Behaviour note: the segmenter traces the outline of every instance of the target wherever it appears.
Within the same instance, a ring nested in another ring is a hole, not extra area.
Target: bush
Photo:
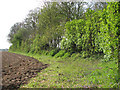
[[[57,57],[61,57],[67,52],[65,50],[61,50],[55,55],[56,59]]]
[[[84,57],[85,58],[90,56],[95,53],[103,52],[105,55],[104,54],[105,61],[113,60],[113,58],[117,59],[118,57],[118,52],[119,28],[120,27],[119,20],[120,22],[119,16],[120,18],[119,9],[119,3],[117,2],[109,2],[106,9],[105,7],[102,11],[100,10],[95,11],[90,9],[87,9],[85,13],[85,19],[74,20],[70,21],[65,24],[66,31],[65,32],[64,38],[62,38],[61,43],[61,48],[64,49],[71,51],[75,51],[82,52],[82,57]]]

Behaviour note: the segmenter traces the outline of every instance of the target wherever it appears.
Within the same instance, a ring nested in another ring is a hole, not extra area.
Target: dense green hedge
[[[29,34],[29,30],[25,29],[22,29],[22,28],[19,30],[13,35],[13,39],[11,39],[12,47],[11,45],[10,50],[14,50],[27,52],[34,53],[41,53],[41,50],[49,50],[57,48],[59,48],[68,52],[74,52],[81,53],[82,57],[86,57],[96,53],[102,53],[106,54],[104,56],[106,60],[112,60],[117,58],[118,56],[118,39],[120,31],[119,29],[120,25],[120,18],[119,20],[120,15],[119,6],[119,2],[109,2],[106,9],[100,10],[95,10],[87,9],[85,13],[84,12],[84,16],[82,19],[69,21],[65,24],[65,28],[64,25],[64,23],[58,23],[59,25],[54,26],[54,24],[53,22],[52,28],[47,27],[42,29],[38,28],[40,31],[39,33],[36,32],[35,34],[33,31],[33,35],[26,35]],[[52,56],[56,55],[54,56],[58,57],[61,56],[63,52],[61,51],[59,52],[55,50],[52,50],[49,54]],[[65,57],[70,55],[66,53]],[[41,25],[40,23],[40,27],[42,27]],[[66,28],[65,30],[63,29]],[[64,34],[62,33],[65,32]]]
[[[119,19],[120,15],[120,12],[118,12],[119,7],[118,5],[119,3],[117,2],[113,2],[115,3],[109,3],[109,6],[108,4],[106,11],[105,8],[103,12],[101,12],[101,21],[100,25],[101,23],[100,28],[101,26],[100,30],[99,37],[100,46],[104,53],[105,53],[105,57],[107,60],[111,58],[114,59],[114,58],[118,58],[118,34],[120,23],[120,17]]]
[[[82,52],[83,57],[90,56],[91,54],[103,52],[105,54],[104,56],[106,60],[115,59],[117,58],[118,54],[118,37],[117,32],[118,34],[119,21],[120,13],[118,11],[118,2],[113,2],[108,4],[107,8],[102,11],[101,10],[97,11],[91,10],[88,9],[86,13],[85,14],[85,19],[75,20],[68,22],[67,22],[65,27],[66,27],[65,37],[62,39],[61,44],[61,48],[70,51],[75,51]]]

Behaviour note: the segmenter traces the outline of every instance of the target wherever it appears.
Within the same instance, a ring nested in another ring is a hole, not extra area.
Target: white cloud
[[[37,7],[40,7],[42,2],[42,0],[41,1],[33,0],[1,0],[0,3],[0,49],[5,48],[9,48],[10,45],[7,41],[7,35],[8,35],[10,31],[10,27],[17,22],[21,22],[23,19],[24,21],[24,19],[29,12],[29,10],[33,9]]]

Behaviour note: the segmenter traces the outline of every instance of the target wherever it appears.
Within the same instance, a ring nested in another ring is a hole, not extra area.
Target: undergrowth
[[[50,66],[39,73],[37,77],[31,79],[28,83],[29,84],[22,85],[21,88],[93,88],[118,88],[118,87],[120,88],[118,84],[119,80],[117,70],[118,72],[118,65],[117,61],[112,61],[104,62],[102,61],[103,57],[103,55],[94,55],[88,58],[83,58],[81,54],[79,53],[75,53],[71,54],[67,52],[66,54],[65,51],[59,51],[54,57],[50,56],[50,54],[49,53],[45,54],[35,54],[27,53],[13,52],[20,54],[36,58],[37,59],[45,64],[50,64]],[[60,56],[57,58],[55,57]],[[63,53],[65,54],[62,54]]]

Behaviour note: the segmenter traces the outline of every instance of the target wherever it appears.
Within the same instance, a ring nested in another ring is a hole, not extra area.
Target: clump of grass
[[[74,53],[71,55],[71,59],[72,58],[75,60],[79,58],[81,58],[81,54],[79,53]]]
[[[71,53],[70,52],[66,52],[62,58],[67,58],[71,56]]]
[[[56,58],[64,56],[64,54],[67,52],[64,50],[60,50],[54,57]]]
[[[54,49],[50,51],[49,54],[51,56],[53,56],[58,53],[60,49]]]

